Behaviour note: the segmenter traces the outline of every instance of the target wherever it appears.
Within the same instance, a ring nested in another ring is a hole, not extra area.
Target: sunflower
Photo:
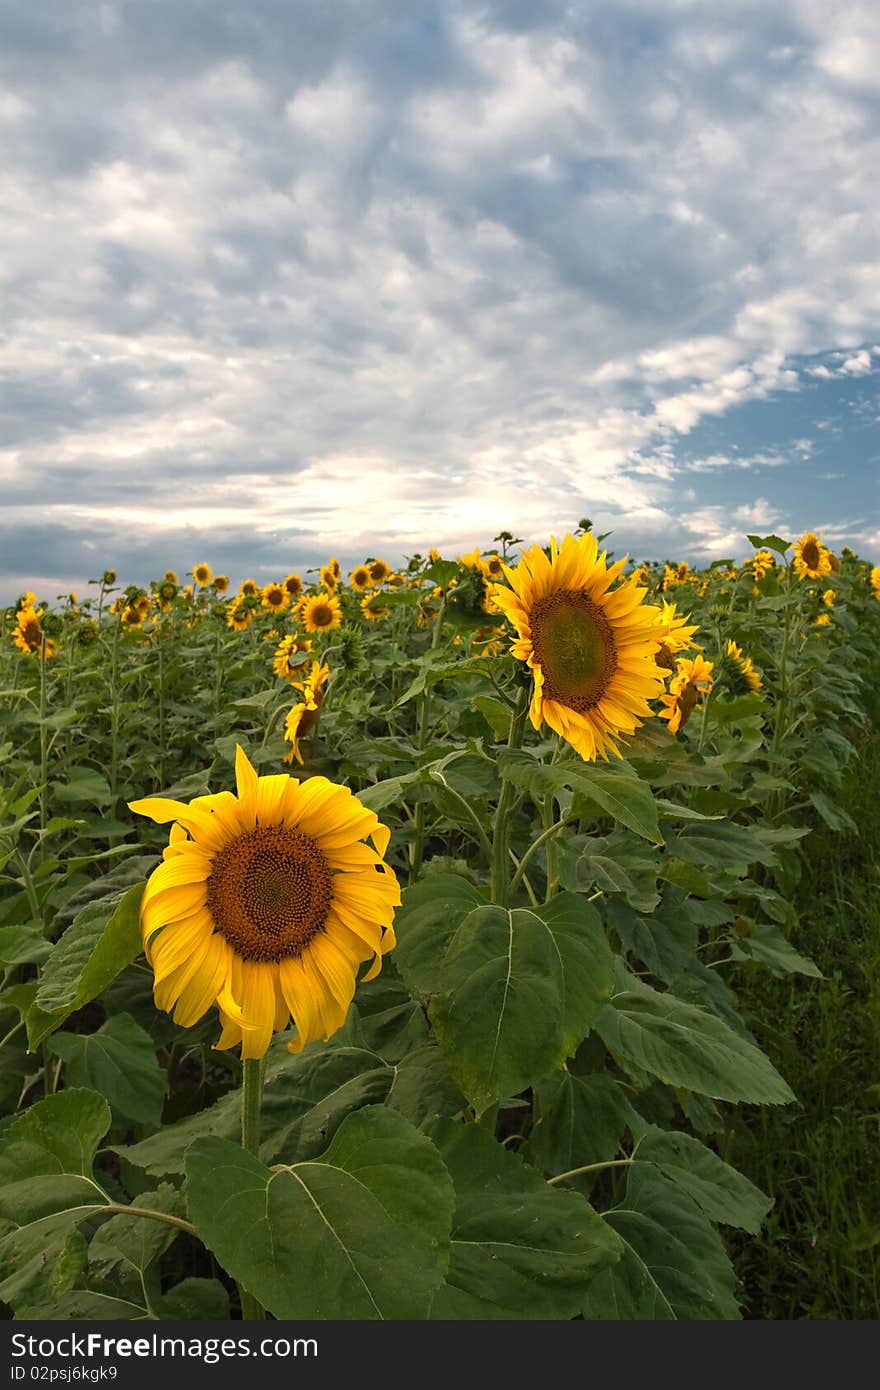
[[[169,570],[164,573],[163,581],[174,584],[176,586],[178,583],[178,577],[175,571]]]
[[[831,621],[831,615],[826,611],[821,613],[814,619],[814,625],[823,626],[829,625]]]
[[[869,578],[871,587],[875,597],[880,601],[880,567],[872,567]]]
[[[387,617],[390,611],[387,605],[383,604],[380,596],[371,596],[367,595],[361,601],[360,606],[362,614],[367,621],[377,622]]]
[[[807,532],[795,543],[794,568],[799,578],[821,579],[831,572],[830,553],[813,532]]]
[[[658,665],[670,671],[674,669],[674,656],[678,651],[700,646],[691,640],[698,629],[698,624],[688,625],[689,615],[680,614],[675,603],[664,599],[662,609],[657,621],[658,636],[662,639],[655,661]]]
[[[159,586],[157,592],[157,596],[161,608],[163,612],[169,611],[174,600],[177,596],[178,590],[177,582],[165,578]]]
[[[46,637],[40,620],[43,616],[44,610],[28,605],[20,608],[16,616],[16,624],[12,632],[14,644],[22,653],[39,655],[44,651],[47,658],[53,657],[57,649],[52,638]]]
[[[284,679],[291,679],[307,663],[307,653],[311,652],[312,646],[311,642],[295,634],[290,634],[282,639],[274,653],[273,670],[275,675]]]
[[[382,956],[394,946],[393,915],[401,899],[395,874],[383,861],[391,832],[345,788],[318,776],[302,782],[285,774],[259,777],[239,746],[236,751],[237,791],[197,797],[190,803],[152,797],[130,803],[130,810],[172,827],[163,862],[149,877],[141,904],[141,928],[145,954],[154,972],[154,1002],[184,1027],[192,1026],[216,1003],[223,1031],[216,1046],[224,1050],[242,1043],[242,1059],[263,1057],[275,1032],[287,1029],[292,1015],[298,1032],[290,1050],[299,1051],[311,1040],[330,1037],[343,1023],[354,994],[358,965],[373,958],[365,980],[378,974]]]
[[[248,629],[253,619],[253,609],[239,600],[228,605],[227,618],[227,626],[236,631],[244,631]]]
[[[338,628],[341,624],[341,610],[339,598],[334,594],[320,594],[307,598],[303,606],[302,614],[303,622],[307,632],[314,633]]]
[[[432,564],[437,563],[441,558],[441,552],[435,547],[430,547],[429,552],[429,559]]]
[[[480,568],[483,574],[484,578],[490,581],[499,581],[503,579],[504,569],[504,563],[501,557],[496,554],[491,554],[480,562]]]
[[[338,584],[338,577],[334,572],[330,565],[321,567],[320,572],[320,582],[329,593],[334,593]]]
[[[746,691],[758,691],[762,685],[762,678],[759,672],[754,668],[751,658],[744,656],[741,649],[735,641],[728,639],[726,643],[725,654],[736,670],[734,674],[738,676],[740,684],[744,684]]]
[[[492,585],[496,606],[516,626],[518,637],[511,647],[514,656],[528,663],[535,681],[529,717],[537,730],[544,720],[586,759],[620,754],[616,739],[633,733],[652,712],[647,702],[662,693],[663,673],[654,661],[661,641],[656,625],[661,611],[643,603],[646,590],[629,579],[612,589],[626,562],[625,558],[608,567],[591,532],[578,537],[566,536],[560,548],[552,536],[549,558],[539,545],[524,553],[516,569],[504,568],[512,588]]]
[[[287,594],[292,598],[298,598],[302,592],[303,585],[301,577],[295,573],[290,573],[285,578],[283,582],[283,586]]]
[[[130,628],[139,628],[143,623],[145,614],[141,608],[135,605],[128,605],[123,610],[121,616],[121,621],[124,626]]]
[[[371,586],[373,582],[370,576],[369,570],[366,565],[359,565],[352,570],[349,574],[349,581],[353,589],[357,592],[363,592]]]
[[[289,596],[281,584],[274,583],[268,585],[262,590],[261,601],[262,607],[275,612],[284,610],[289,602]]]
[[[328,568],[329,567],[337,581],[341,578],[341,570],[339,562],[336,557],[331,557]]]
[[[227,592],[230,583],[228,576],[222,575],[218,575],[214,577],[213,586],[216,592],[220,594]]]
[[[836,591],[832,588],[827,588],[822,595],[822,601],[826,608],[831,608],[834,606],[836,595]]]
[[[458,557],[458,563],[467,569],[481,570],[482,558],[478,548],[473,551],[465,554]]]
[[[668,691],[661,696],[661,702],[664,708],[659,711],[660,717],[668,720],[670,733],[675,733],[684,727],[697,705],[700,693],[711,689],[713,664],[698,654],[694,659],[678,658],[675,675],[671,679]]]
[[[299,687],[302,691],[302,700],[291,709],[286,717],[284,739],[292,744],[290,752],[285,755],[284,761],[303,763],[299,740],[312,734],[317,724],[330,672],[328,665],[313,661],[311,671],[306,681]]]
[[[111,569],[108,569],[104,571],[101,582],[103,587],[108,587],[113,585],[116,583],[117,575],[115,571]]]
[[[382,559],[374,559],[369,563],[368,568],[369,573],[372,583],[376,585],[384,583],[388,579],[392,572],[390,567]]]
[[[761,549],[756,552],[751,561],[753,576],[757,582],[764,578],[766,574],[775,568],[776,562],[774,555],[769,550]]]
[[[201,586],[206,586],[212,583],[213,573],[209,565],[203,563],[195,565],[192,573],[195,583]]]
[[[239,588],[239,593],[244,596],[254,597],[260,595],[261,591],[260,587],[253,578],[249,578],[242,581]]]

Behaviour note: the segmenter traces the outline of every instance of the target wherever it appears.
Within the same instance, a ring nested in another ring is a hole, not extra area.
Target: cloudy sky
[[[378,553],[392,562],[434,544],[448,554],[490,542],[502,528],[541,542],[589,515],[619,553],[698,560],[746,553],[745,531],[824,529],[826,540],[880,560],[880,403],[880,9],[873,1],[617,0],[609,6],[534,0],[115,0],[0,1],[0,599],[31,585],[48,598],[111,565],[133,582],[205,560],[234,578],[268,579],[339,556],[345,565]]]

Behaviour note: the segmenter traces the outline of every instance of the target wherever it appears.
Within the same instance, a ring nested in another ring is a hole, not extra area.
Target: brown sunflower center
[[[809,540],[804,543],[802,550],[802,557],[805,564],[809,569],[817,569],[820,561],[820,555],[817,542],[813,540]]]
[[[538,601],[531,613],[532,642],[535,654],[544,674],[544,698],[555,701],[579,712],[593,708],[601,699],[617,666],[617,655],[612,628],[602,609],[585,592],[574,590],[559,590]]]
[[[264,826],[239,836],[216,855],[206,886],[207,904],[218,930],[242,959],[277,962],[300,954],[324,925],[332,898],[332,879],[328,864],[313,838],[285,826]]]
[[[41,626],[38,619],[34,618],[28,618],[20,623],[20,632],[25,641],[32,650],[36,650],[41,647],[43,634]]]
[[[312,622],[318,627],[331,625],[333,616],[333,610],[328,604],[318,604],[313,607],[311,615]]]

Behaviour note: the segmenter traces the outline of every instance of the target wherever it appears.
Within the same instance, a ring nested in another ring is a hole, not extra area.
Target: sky
[[[206,562],[233,578],[267,581],[338,558],[345,567],[376,554],[393,563],[435,545],[447,556],[490,544],[501,529],[541,544],[589,518],[618,554],[703,562],[750,553],[747,531],[795,536],[809,528],[880,562],[880,9],[873,0],[727,0],[616,0],[612,6],[547,0],[87,0],[0,1],[0,602],[30,587],[49,600],[112,567],[128,583]]]

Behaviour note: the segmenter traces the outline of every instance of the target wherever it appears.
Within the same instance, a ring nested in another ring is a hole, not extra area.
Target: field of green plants
[[[527,546],[507,532],[468,556],[369,557],[345,575],[333,558],[319,571],[233,585],[204,561],[138,588],[108,569],[78,595],[23,595],[0,618],[0,1311],[13,1319],[588,1319],[876,1318],[880,1313],[878,968],[880,964],[880,756],[872,722],[880,719],[880,570],[815,536],[743,538],[751,553],[701,568],[607,556],[586,520],[560,542]]]

